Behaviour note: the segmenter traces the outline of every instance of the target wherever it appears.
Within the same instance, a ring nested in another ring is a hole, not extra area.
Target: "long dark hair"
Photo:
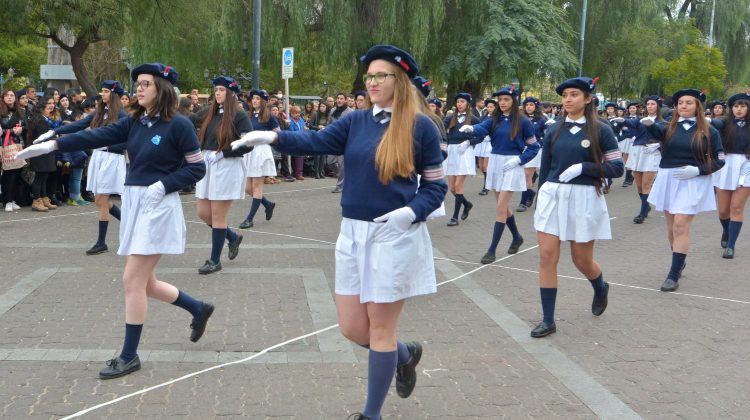
[[[643,108],[648,116],[648,112],[647,108],[648,102],[652,101],[656,103],[657,107],[656,116],[656,121],[659,122],[663,122],[664,120],[662,114],[661,106],[659,104],[655,99],[647,99],[646,102],[646,107]]]
[[[114,123],[118,121],[120,112],[122,109],[122,104],[120,100],[120,96],[113,91],[110,91],[109,103],[105,104],[103,100],[98,101],[95,113],[90,124],[90,128],[96,128]],[[105,114],[107,114],[107,119],[103,118]]]
[[[691,147],[694,156],[698,162],[707,164],[708,169],[712,167],[711,135],[709,125],[704,116],[704,109],[700,100],[694,98],[696,105],[696,111],[695,115],[696,121],[696,130],[691,140]],[[662,146],[662,150],[665,149],[677,129],[679,122],[679,114],[673,116],[670,122],[665,135]],[[675,103],[675,112],[677,112],[677,103]],[[706,147],[704,154],[704,142]]]
[[[512,104],[510,112],[511,127],[511,131],[510,140],[511,142],[515,139],[519,132],[521,127],[521,119],[527,119],[526,115],[522,115],[519,109],[519,104],[515,96],[511,96],[512,100]],[[498,123],[499,123],[500,117],[503,113],[499,106],[499,100],[498,105],[495,112],[492,116],[493,120],[492,126],[489,133],[494,133],[494,131]]]
[[[594,180],[593,184],[599,196],[601,193],[601,186],[604,174],[602,163],[604,153],[603,153],[600,142],[600,129],[605,123],[599,119],[593,99],[585,105],[584,111],[584,115],[586,119],[586,123],[584,129],[585,138],[589,140],[590,144],[589,150],[590,155],[596,166],[599,174],[599,179]],[[560,122],[556,124],[556,128],[550,139],[550,147],[553,147],[564,127],[564,123],[567,113],[563,108]],[[593,98],[591,93],[583,91],[585,99]]]
[[[269,121],[271,116],[270,109],[267,105],[267,101],[258,95],[252,95],[258,97],[260,101],[260,106],[258,110],[258,122],[265,124]],[[252,106],[252,98],[251,96],[250,116],[251,118],[256,110]]]
[[[163,121],[170,121],[176,113],[177,105],[177,96],[171,83],[159,76],[153,76],[154,82],[157,92],[155,103],[148,117],[153,118],[158,114]],[[137,101],[128,107],[133,111],[133,118],[138,119],[147,112],[146,108],[141,105]],[[112,108],[110,103],[110,112]]]
[[[222,150],[239,137],[239,133],[237,133],[234,122],[236,113],[239,107],[237,99],[233,91],[227,88],[224,103],[224,112],[220,122],[215,132],[215,135],[218,146],[217,150]],[[219,106],[218,102],[214,100],[209,111],[206,114],[202,121],[199,133],[199,138],[201,146],[204,144],[207,130],[210,123],[214,116],[219,114]]]
[[[529,116],[525,111],[525,104],[524,107],[524,114],[529,118],[534,121],[538,120],[539,119],[543,116],[541,108],[538,103],[532,102],[526,102],[529,103],[533,103],[535,106],[534,112]]]
[[[735,147],[736,143],[736,139],[743,130],[747,138],[750,138],[750,101],[743,100],[739,100],[734,103],[736,104],[745,104],[748,108],[748,114],[745,118],[746,122],[744,127],[738,127],[734,122],[735,117],[733,111],[730,111],[720,118],[724,121],[724,129],[722,130],[721,137],[725,153]],[[745,151],[745,155],[750,159],[750,143]]]
[[[472,125],[473,116],[471,103],[467,100],[467,107],[465,111],[466,115],[466,118],[463,124],[466,125]],[[457,119],[459,112],[456,105],[456,110],[453,114],[451,120],[449,124],[448,129],[449,130],[455,127],[458,123]]]

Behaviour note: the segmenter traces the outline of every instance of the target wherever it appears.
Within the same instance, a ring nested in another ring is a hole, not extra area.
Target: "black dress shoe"
[[[199,318],[193,318],[190,327],[192,330],[190,337],[190,342],[197,342],[202,336],[205,330],[208,319],[209,319],[214,311],[214,306],[209,303],[203,302],[203,309],[201,314]]]
[[[541,338],[556,332],[556,324],[554,323],[548,324],[542,321],[530,332],[531,337],[536,338]]]
[[[525,203],[526,207],[532,207],[536,193],[534,190],[529,190],[529,194]]]
[[[271,202],[266,208],[265,206],[265,218],[267,221],[271,219],[273,215],[274,210],[276,206],[276,204],[275,202]]]
[[[525,203],[521,203],[516,209],[516,212],[525,212],[527,209],[527,207]]]
[[[723,233],[721,239],[721,247],[723,248],[727,248],[728,239],[728,235],[727,233]]]
[[[634,223],[637,224],[642,224],[646,218],[647,217],[639,214],[633,220]]]
[[[478,195],[488,195],[489,190],[488,190],[485,188],[483,188],[479,193]]]
[[[106,367],[99,372],[99,378],[104,380],[118,378],[127,375],[140,369],[141,367],[140,361],[138,356],[126,363],[122,358],[118,357],[110,360],[106,362]]]
[[[465,220],[468,218],[469,214],[469,213],[473,207],[473,204],[467,201],[465,205],[464,204],[464,209],[461,215],[461,220]]]
[[[239,252],[240,245],[243,239],[243,236],[238,234],[236,240],[234,241],[230,241],[228,244],[228,260],[232,260],[236,258]]]
[[[665,280],[661,286],[660,290],[664,292],[670,292],[675,291],[678,289],[679,285],[678,281],[675,280],[668,277]]]
[[[108,246],[105,244],[94,244],[90,249],[86,251],[86,255],[95,255],[103,253],[108,251]]]
[[[349,417],[348,415],[347,420],[371,420],[371,417],[365,415],[359,412],[354,412],[356,413],[352,413]]]
[[[238,227],[241,229],[245,229],[252,228],[254,225],[253,221],[248,219],[245,219]]]
[[[455,226],[459,225],[459,223],[457,219],[453,218],[451,218],[447,224],[447,226]]]
[[[407,342],[406,345],[409,349],[410,357],[409,361],[405,364],[397,367],[396,372],[396,384],[397,394],[402,398],[408,398],[411,394],[416,384],[417,376],[416,369],[415,369],[421,358],[422,352],[422,347],[420,343],[411,341],[413,342]]]
[[[209,274],[220,271],[222,268],[221,262],[215,263],[214,262],[210,260],[206,260],[203,266],[198,269],[198,273],[201,274],[206,275],[204,274]]]
[[[722,257],[726,259],[733,259],[734,257],[734,250],[733,248],[729,248],[727,247],[724,251]]]
[[[608,297],[609,285],[606,281],[604,284],[604,292],[602,297],[598,298],[594,296],[591,307],[592,314],[596,316],[600,316],[604,312],[607,307],[608,303]]]
[[[508,254],[516,254],[518,251],[520,247],[524,242],[524,241],[523,237],[521,237],[517,240],[513,240],[508,250]]]
[[[489,264],[495,261],[496,257],[494,253],[490,253],[488,252],[482,257],[480,262],[483,264]]]

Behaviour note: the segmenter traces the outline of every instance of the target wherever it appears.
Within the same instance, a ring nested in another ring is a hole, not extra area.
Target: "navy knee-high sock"
[[[184,292],[178,289],[178,296],[176,300],[172,304],[176,306],[180,307],[186,310],[191,313],[193,317],[197,317],[201,315],[203,310],[203,302],[196,299]]]
[[[262,199],[259,199],[253,198],[251,204],[250,212],[248,214],[246,218],[248,220],[253,221],[254,217],[258,210],[262,202]]]
[[[554,324],[554,314],[556,299],[557,292],[557,288],[540,288],[540,293],[543,312],[543,321],[547,324]]]
[[[667,277],[673,279],[674,281],[678,281],[681,273],[682,268],[686,258],[686,254],[682,253],[674,252],[672,254],[672,262],[670,270]]]
[[[505,223],[496,221],[494,225],[492,240],[489,248],[487,252],[494,255],[498,244],[500,240],[505,227]]]
[[[363,414],[374,419],[380,419],[380,413],[395,373],[398,359],[397,351],[384,352],[380,352],[370,349],[369,353],[368,370],[368,389],[367,400]]]
[[[272,204],[269,200],[264,197],[266,196],[262,196],[261,200],[261,204],[265,207],[267,207]]]
[[[723,231],[723,235],[728,235],[728,231],[730,219],[719,219],[722,226]]]
[[[460,211],[461,205],[463,204],[464,198],[463,194],[454,194],[455,198],[454,212],[452,218],[457,219]]]
[[[520,233],[517,228],[515,220],[514,215],[512,215],[506,219],[506,224],[509,229],[511,232],[514,241],[520,239],[521,237]]]
[[[743,222],[739,221],[730,221],[728,225],[728,235],[727,248],[734,248],[742,226]]]
[[[238,237],[236,233],[229,228],[227,228],[226,231],[226,238],[229,242],[233,242],[237,240]]]
[[[105,245],[106,241],[106,237],[108,226],[108,221],[103,221],[99,220],[99,225],[98,238],[96,244],[99,245]]]
[[[141,323],[136,325],[125,323],[125,337],[123,347],[120,356],[126,363],[134,359],[137,355],[137,350],[143,326]]]
[[[484,180],[483,185],[483,189],[486,189],[486,185],[487,173],[486,171],[483,171]]]
[[[641,201],[641,207],[639,215],[643,216],[647,216],[649,211],[650,211],[650,206],[647,200],[648,198],[648,194],[643,194],[639,193],[639,194]]]
[[[600,273],[600,274],[597,278],[593,279],[589,279],[590,282],[594,290],[596,298],[597,297],[598,298],[603,296],[604,292],[605,283],[603,279],[603,273]]]
[[[119,207],[113,204],[112,203],[112,207],[109,210],[109,214],[116,218],[117,220],[121,220],[121,211]]]
[[[397,339],[397,347],[398,357],[397,364],[400,366],[406,364],[409,360],[411,355],[407,346],[403,341]]]
[[[212,244],[211,255],[210,260],[215,263],[220,263],[220,257],[224,243],[224,242],[227,237],[227,228],[212,228]]]
[[[519,205],[525,205],[526,202],[528,197],[529,191],[528,189],[522,192]]]

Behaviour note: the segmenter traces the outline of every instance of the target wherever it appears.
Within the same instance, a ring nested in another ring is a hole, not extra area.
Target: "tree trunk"
[[[84,63],[83,56],[90,43],[78,39],[72,48],[68,49],[64,46],[60,45],[69,52],[74,73],[83,91],[86,93],[87,97],[93,97],[97,95],[98,91],[95,84],[89,77],[88,72]]]
[[[357,67],[357,71],[354,80],[352,84],[352,93],[362,90],[366,90],[365,84],[362,78],[366,69],[365,70],[364,65],[357,60],[358,64]]]

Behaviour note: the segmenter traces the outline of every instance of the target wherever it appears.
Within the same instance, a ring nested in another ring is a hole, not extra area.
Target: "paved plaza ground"
[[[96,406],[81,418],[249,418],[342,419],[363,408],[366,390],[367,352],[339,336],[333,297],[334,247],[340,220],[339,194],[330,194],[333,178],[265,186],[270,199],[279,203],[272,221],[264,221],[260,210],[254,229],[243,231],[245,237],[239,257],[230,263],[223,255],[223,271],[204,277],[196,272],[210,254],[210,230],[197,219],[193,196],[182,196],[188,231],[187,253],[161,259],[158,276],[218,307],[199,343],[189,342],[189,314],[171,305],[152,302],[140,345],[141,371],[117,380],[102,381],[96,376],[104,361],[119,352],[124,332],[124,303],[121,279],[125,259],[116,255],[118,222],[110,222],[109,254],[85,256],[97,234],[95,207],[63,207],[46,215],[25,210],[0,217],[0,418],[62,418]],[[607,197],[614,239],[597,244],[597,256],[611,285],[609,309],[599,318],[590,315],[591,287],[572,265],[566,245],[559,265],[560,283],[556,315],[558,333],[543,339],[530,339],[529,331],[541,318],[538,283],[538,255],[531,211],[516,215],[526,241],[517,255],[506,256],[509,234],[500,243],[497,263],[485,267],[478,263],[490,240],[494,215],[494,196],[478,196],[482,177],[468,180],[465,196],[476,204],[469,218],[457,227],[446,227],[447,217],[430,222],[439,286],[437,294],[408,301],[400,322],[400,338],[419,341],[425,346],[416,390],[408,400],[399,399],[393,387],[382,412],[386,419],[521,418],[680,418],[699,419],[748,418],[750,410],[750,227],[740,236],[734,261],[721,259],[720,226],[715,213],[699,214],[692,229],[693,241],[678,294],[658,292],[671,262],[663,217],[654,211],[642,226],[631,223],[641,204],[633,187],[621,188],[619,180]],[[249,200],[234,203],[229,224],[240,224],[249,206]]]

